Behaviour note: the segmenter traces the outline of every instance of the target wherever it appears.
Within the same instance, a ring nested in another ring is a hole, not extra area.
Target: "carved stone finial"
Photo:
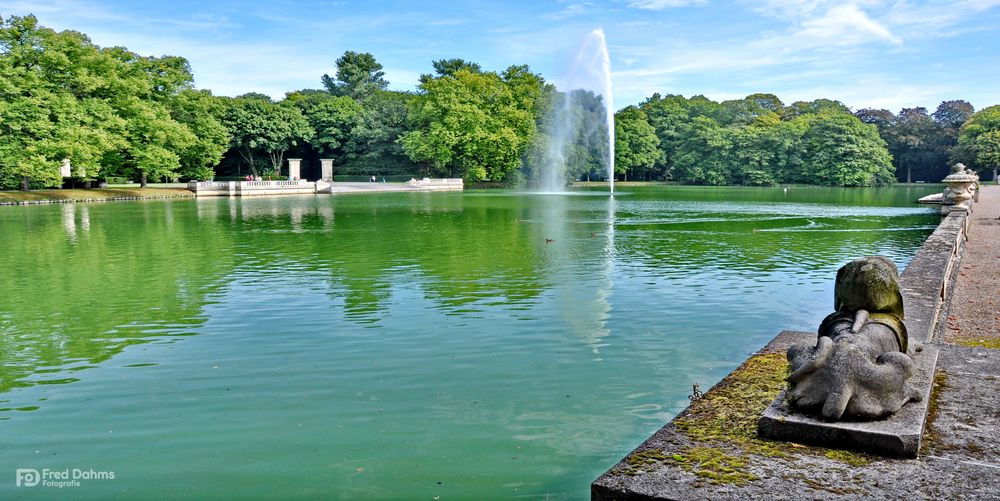
[[[877,419],[894,413],[911,400],[920,400],[919,394],[906,384],[913,372],[913,360],[907,353],[910,348],[903,319],[903,305],[898,282],[898,272],[894,264],[882,256],[856,259],[838,270],[835,289],[835,312],[821,322],[817,346],[801,343],[791,347],[787,354],[793,372],[789,377],[788,401],[805,412],[817,412],[827,419],[838,420],[848,417],[858,419]]]

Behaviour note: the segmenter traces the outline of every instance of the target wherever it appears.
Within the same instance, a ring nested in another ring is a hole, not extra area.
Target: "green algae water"
[[[183,200],[0,208],[0,498],[111,498],[576,499],[588,498],[590,482],[684,407],[694,382],[707,389],[783,329],[813,330],[831,309],[835,269],[855,257],[881,253],[904,267],[939,221],[934,209],[912,203],[938,186],[870,189],[625,187],[613,199],[600,192],[577,191],[562,195],[485,192]],[[17,485],[17,469],[48,470],[49,477],[33,487]]]

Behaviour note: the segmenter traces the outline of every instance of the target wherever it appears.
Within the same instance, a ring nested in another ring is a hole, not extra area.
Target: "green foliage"
[[[357,125],[363,111],[362,107],[357,101],[345,96],[329,96],[314,103],[309,103],[299,108],[302,112],[315,134],[310,142],[322,156],[339,156],[343,154],[342,149],[350,137],[352,129]]]
[[[661,155],[653,169],[661,169],[674,180],[688,184],[731,184],[768,185],[780,183],[795,183],[852,186],[879,184],[891,181],[890,156],[876,128],[863,123],[840,102],[823,99],[807,102],[797,102],[787,107],[773,94],[754,94],[742,99],[716,103],[700,95],[687,99],[682,96],[655,94],[640,105],[660,142]],[[880,110],[865,110],[860,115],[872,123],[884,116]]]
[[[826,99],[817,99],[809,102],[799,101],[793,103],[782,110],[782,114],[784,119],[790,120],[800,116],[823,113],[846,114],[850,113],[849,107],[838,101]]]
[[[963,155],[969,166],[981,172],[988,170],[996,171],[1000,166],[1000,104],[983,109],[973,114],[961,128],[958,140]]]
[[[971,104],[963,100],[943,101],[932,115],[924,108],[903,108],[897,116],[888,110],[866,108],[854,113],[862,122],[875,125],[892,155],[897,179],[908,182],[918,180],[936,182],[949,173],[949,162],[962,160],[961,149],[957,148],[958,143],[959,127],[969,118],[973,111]]]
[[[171,115],[173,119],[187,127],[194,135],[194,141],[178,152],[180,165],[176,173],[180,180],[202,180],[211,179],[214,175],[214,167],[218,165],[229,146],[230,140],[228,131],[222,123],[221,118],[225,111],[224,103],[207,91],[185,89],[179,93],[171,103]]]
[[[61,181],[58,168],[64,158],[71,161],[74,176],[86,180],[115,175],[142,179],[208,175],[210,167],[217,163],[227,139],[214,117],[212,98],[208,93],[198,94],[191,90],[193,80],[187,60],[174,56],[152,57],[140,56],[121,47],[102,48],[95,45],[84,35],[73,31],[58,32],[39,26],[33,16],[9,18],[0,23],[0,110],[4,119],[0,123],[0,188],[59,185]]]
[[[431,63],[438,77],[454,75],[459,69],[465,69],[474,73],[481,73],[482,69],[479,64],[458,58],[446,59],[436,60]],[[422,74],[419,79],[421,83],[426,81],[435,77],[434,75],[426,74]]]
[[[261,156],[267,156],[274,174],[279,173],[285,152],[289,149],[312,138],[313,130],[301,111],[291,102],[274,103],[261,99],[241,97],[229,100],[222,122],[227,129],[231,140],[230,146],[239,154],[247,168],[255,175],[261,174],[257,160]]]
[[[729,132],[710,117],[698,116],[681,128],[673,159],[673,175],[676,180],[690,184],[704,184],[713,185],[732,184],[734,165],[730,160],[730,155],[733,145]]]
[[[420,170],[406,154],[398,139],[411,130],[409,116],[409,104],[414,98],[414,94],[390,91],[380,91],[370,96],[365,102],[355,126],[350,132],[347,143],[344,147],[346,162],[342,170],[347,173],[393,175],[391,174],[415,174]]]
[[[325,90],[292,91],[280,103],[253,91],[232,100],[194,89],[188,60],[177,56],[143,57],[122,47],[100,48],[81,33],[42,28],[32,16],[0,19],[0,189],[53,186],[61,183],[58,167],[69,158],[75,178],[86,180],[115,176],[136,179],[207,179],[220,167],[259,174],[278,173],[289,150],[314,166],[320,158],[333,158],[339,172],[351,174],[462,176],[468,181],[506,181],[519,168],[533,181],[553,161],[565,165],[566,180],[604,178],[608,153],[606,113],[601,97],[582,89],[560,92],[522,64],[497,72],[484,71],[478,63],[457,58],[432,61],[435,74],[421,76],[418,94],[388,91],[383,69],[371,53],[347,51],[336,60],[337,74],[321,77]],[[902,109],[897,116],[886,110],[862,109],[853,116],[842,102],[825,99],[785,104],[774,94],[759,93],[718,103],[704,96],[654,95],[642,103],[619,111],[615,120],[617,173],[628,179],[668,179],[691,184],[744,184],[809,183],[835,185],[864,185],[887,182],[886,161],[892,161],[898,179],[938,181],[947,171],[949,161],[961,161],[981,170],[1000,165],[1000,150],[991,111],[973,114],[972,106],[963,100],[943,101],[932,115],[923,108]]]
[[[535,112],[538,132],[524,155],[523,162],[529,178],[538,181],[548,166],[555,163],[564,165],[565,183],[576,179],[602,179],[607,176],[608,136],[605,106],[601,97],[588,90],[576,89],[566,93],[557,91],[552,85],[545,85],[536,103]]]
[[[890,183],[893,179],[891,160],[884,141],[880,138],[876,127],[863,123],[851,114],[841,113],[825,113],[802,118],[810,121],[809,128],[803,136],[805,147],[805,166],[808,178],[815,184],[834,186],[870,186],[874,184]]]
[[[337,71],[334,79],[325,73],[321,78],[322,85],[332,94],[339,96],[346,96],[356,99],[361,100],[379,90],[385,90],[389,83],[384,78],[383,66],[377,62],[371,53],[360,53],[352,51],[345,51],[343,55],[336,60]]]
[[[519,167],[522,156],[536,133],[533,96],[540,95],[529,83],[530,78],[517,68],[508,69],[503,77],[493,72],[475,72],[463,67],[451,75],[428,79],[419,85],[422,93],[415,97],[410,113],[416,127],[399,138],[404,150],[413,161],[425,164],[433,175],[463,178],[470,182],[489,180],[498,181],[504,179],[508,172]],[[535,75],[535,82],[541,82],[541,78]]]
[[[664,176],[668,175],[669,166],[668,161],[674,158],[677,142],[680,137],[680,129],[689,121],[688,108],[688,100],[678,95],[670,95],[663,97],[659,94],[655,94],[639,105],[641,109],[646,113],[648,122],[653,126],[660,141],[661,156],[653,166]]]
[[[629,106],[618,112],[615,117],[615,172],[627,174],[632,171],[632,179],[645,178],[644,172],[653,167],[654,163],[660,158],[659,139],[654,128],[650,125],[644,112],[635,106]]]

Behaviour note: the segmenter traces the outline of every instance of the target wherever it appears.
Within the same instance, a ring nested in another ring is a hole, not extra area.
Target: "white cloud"
[[[826,11],[824,15],[807,20],[802,23],[802,28],[795,36],[809,40],[840,45],[853,45],[866,42],[875,39],[886,41],[896,45],[902,44],[902,40],[895,36],[885,27],[872,19],[855,4],[845,4],[832,7]]]
[[[648,10],[663,10],[669,8],[676,8],[697,5],[702,5],[707,3],[707,0],[637,0],[629,3],[630,7]]]
[[[964,31],[962,23],[966,23],[989,9],[1000,5],[1000,0],[965,0],[953,2],[918,4],[904,1],[893,3],[886,14],[885,19],[890,25],[906,31],[910,37],[919,38],[949,36]]]
[[[825,7],[837,4],[826,0],[750,0],[743,3],[748,7],[757,12],[766,16],[772,17],[785,20],[795,20],[812,17],[815,12],[822,10]]]
[[[541,16],[543,20],[556,21],[565,19],[588,13],[592,10],[594,4],[588,3],[581,3],[577,4],[570,4],[560,11],[551,13]]]

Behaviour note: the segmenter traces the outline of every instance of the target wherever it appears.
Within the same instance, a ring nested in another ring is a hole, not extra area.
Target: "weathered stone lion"
[[[807,412],[817,412],[826,420],[839,420],[848,417],[858,419],[876,419],[895,413],[907,402],[920,400],[920,395],[906,384],[913,372],[913,361],[910,356],[901,295],[899,291],[898,272],[894,264],[882,256],[860,258],[842,267],[837,274],[835,289],[835,312],[822,321],[816,346],[801,342],[786,352],[793,372],[788,377],[788,399],[791,404]]]

